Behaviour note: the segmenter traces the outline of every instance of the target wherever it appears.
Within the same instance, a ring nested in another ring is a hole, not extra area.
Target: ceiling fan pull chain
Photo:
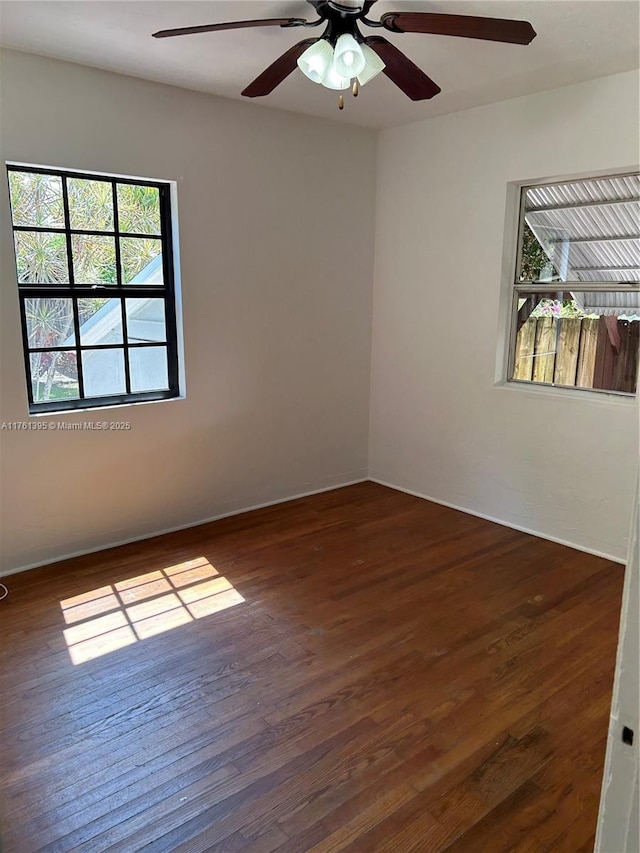
[[[357,97],[359,93],[359,84],[357,78],[353,81],[352,91],[354,97]]]
[[[343,110],[344,108],[344,98],[342,94],[339,94],[338,101],[338,106],[339,110]]]

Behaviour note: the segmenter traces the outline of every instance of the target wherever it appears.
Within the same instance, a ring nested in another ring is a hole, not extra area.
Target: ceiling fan
[[[311,22],[301,18],[274,18],[229,22],[162,30],[152,34],[156,38],[162,38],[242,28],[277,26],[284,28],[327,26],[320,37],[301,40],[279,57],[242,91],[242,95],[250,98],[268,95],[298,66],[309,79],[330,89],[343,90],[351,88],[356,96],[360,87],[382,72],[413,101],[431,99],[441,91],[440,87],[393,44],[380,35],[363,36],[358,25],[387,30],[393,33],[421,33],[471,38],[525,45],[535,39],[536,33],[529,22],[485,17],[423,12],[390,12],[383,14],[379,21],[368,19],[368,14],[376,0],[307,0],[319,16]],[[338,108],[343,109],[344,101],[340,94]]]

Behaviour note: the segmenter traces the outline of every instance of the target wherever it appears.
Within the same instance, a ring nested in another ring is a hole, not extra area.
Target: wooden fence
[[[636,391],[640,321],[628,321],[606,316],[598,318],[559,318],[546,316],[528,319],[521,326],[517,334],[513,378],[558,385],[594,388],[632,393]]]

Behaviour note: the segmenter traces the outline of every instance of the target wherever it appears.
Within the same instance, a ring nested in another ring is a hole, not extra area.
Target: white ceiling
[[[338,113],[336,93],[310,82],[297,70],[269,96],[254,101],[264,105],[374,127],[387,127],[632,69],[639,67],[639,8],[637,0],[493,0],[424,2],[419,0],[379,0],[369,14],[372,19],[387,11],[409,10],[471,14],[530,20],[539,36],[528,47],[432,35],[384,33],[443,88],[432,101],[412,102],[382,74],[363,89],[357,100],[348,99],[343,113]],[[56,0],[10,0],[0,3],[0,44],[9,47],[249,102],[240,96],[241,90],[279,55],[298,41],[322,30],[268,28],[237,30],[157,40],[150,37],[158,29],[243,19],[286,16],[315,19],[314,10],[303,0],[126,0],[76,0],[67,3]]]

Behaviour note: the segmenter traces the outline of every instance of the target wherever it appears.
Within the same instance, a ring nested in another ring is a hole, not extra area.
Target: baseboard
[[[81,550],[12,569],[0,571],[1,578],[86,555],[180,531],[276,505],[369,481],[410,495],[425,500],[531,535],[569,547],[573,549],[625,565],[627,560],[519,525],[449,502],[432,497],[420,492],[400,486],[373,476],[369,476],[343,482],[242,508],[184,524],[105,544],[98,547]]]
[[[626,566],[627,560],[593,549],[519,525],[508,522],[490,515],[472,510],[466,507],[432,497],[416,491],[370,476],[369,480],[380,485],[459,511],[469,514],[536,537],[569,547],[573,549],[612,561]]]
[[[0,571],[0,578],[7,577],[16,574],[78,557],[101,552],[112,548],[143,541],[167,534],[177,532],[253,511],[354,485],[368,481],[369,477],[362,477],[358,479],[343,482],[277,499],[216,515],[211,517],[125,539],[112,542],[93,548],[85,549],[12,569]]]

